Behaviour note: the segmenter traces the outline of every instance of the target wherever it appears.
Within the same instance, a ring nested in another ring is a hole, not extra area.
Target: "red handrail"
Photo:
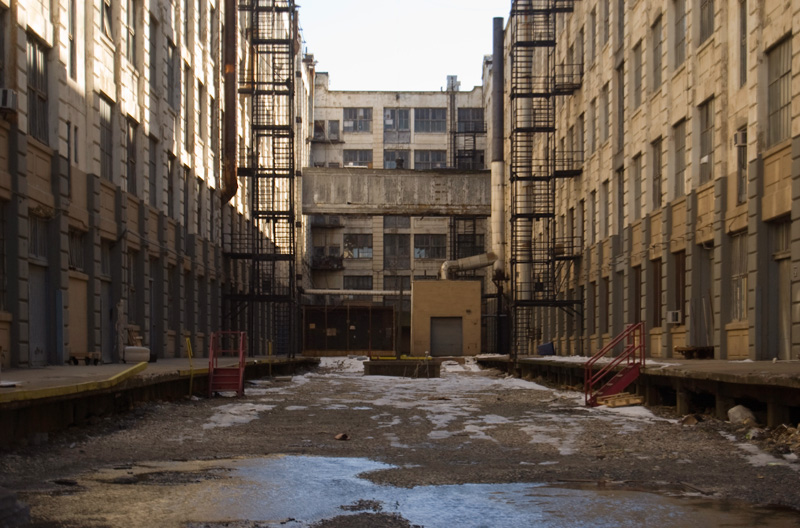
[[[209,386],[210,392],[213,390],[215,370],[219,368],[219,358],[222,356],[238,356],[238,365],[236,365],[238,372],[238,391],[239,395],[243,395],[243,379],[246,362],[247,339],[246,332],[230,331],[216,331],[211,336],[209,354]],[[235,346],[233,348],[223,348],[229,343]]]
[[[596,392],[593,387],[626,360],[628,366],[636,365],[645,366],[644,322],[630,324],[626,329],[607,344],[596,354],[585,363],[585,405],[593,405]],[[627,341],[624,351],[614,358],[595,373],[593,368],[596,363],[614,349],[623,340]]]

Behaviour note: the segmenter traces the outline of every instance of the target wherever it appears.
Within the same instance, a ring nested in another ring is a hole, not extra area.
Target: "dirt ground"
[[[479,369],[473,364],[445,364],[442,379],[424,380],[362,376],[358,360],[326,360],[317,371],[305,375],[250,384],[244,399],[219,398],[142,405],[126,415],[97,419],[93,424],[52,435],[46,445],[21,448],[0,454],[0,485],[17,493],[30,507],[34,526],[117,526],[113,520],[97,517],[89,523],[72,504],[52,498],[71,494],[79,497],[88,474],[108,468],[123,469],[147,462],[201,460],[288,455],[365,458],[394,466],[367,474],[369,481],[405,488],[424,485],[526,482],[625,488],[736,500],[800,510],[800,464],[792,450],[776,445],[769,432],[753,433],[753,427],[738,426],[701,416],[695,425],[683,425],[666,410],[639,407],[586,409],[580,393],[545,387],[535,382],[510,378],[496,371]],[[361,518],[362,526],[411,527],[405,520],[366,504],[352,507],[360,512],[357,517],[329,518],[313,526],[322,527],[355,526],[354,518]],[[103,501],[102,490],[94,490],[91,501]],[[226,526],[259,526],[246,523]]]

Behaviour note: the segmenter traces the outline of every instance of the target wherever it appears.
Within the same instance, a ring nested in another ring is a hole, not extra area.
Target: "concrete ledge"
[[[375,375],[405,377],[414,378],[436,378],[440,377],[440,362],[432,360],[406,360],[372,360],[364,362],[364,375]]]

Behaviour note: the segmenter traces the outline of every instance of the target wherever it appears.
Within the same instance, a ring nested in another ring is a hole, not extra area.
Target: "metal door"
[[[430,352],[431,356],[463,356],[462,328],[462,317],[431,317],[431,348]]]
[[[111,363],[113,360],[114,339],[113,335],[114,321],[113,322],[114,314],[112,299],[111,284],[109,281],[101,281],[101,297],[100,301],[101,307],[101,337],[102,357],[103,363]]]
[[[48,337],[55,334],[49,327],[49,312],[47,298],[47,268],[31,264],[29,268],[29,321],[30,365],[35,366],[44,366],[47,362],[49,343]]]

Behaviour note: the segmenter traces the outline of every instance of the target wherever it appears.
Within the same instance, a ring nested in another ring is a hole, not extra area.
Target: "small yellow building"
[[[432,356],[474,356],[480,354],[481,334],[481,283],[477,281],[463,281],[440,280],[436,281],[412,281],[411,308],[411,355],[423,356],[427,353]]]

